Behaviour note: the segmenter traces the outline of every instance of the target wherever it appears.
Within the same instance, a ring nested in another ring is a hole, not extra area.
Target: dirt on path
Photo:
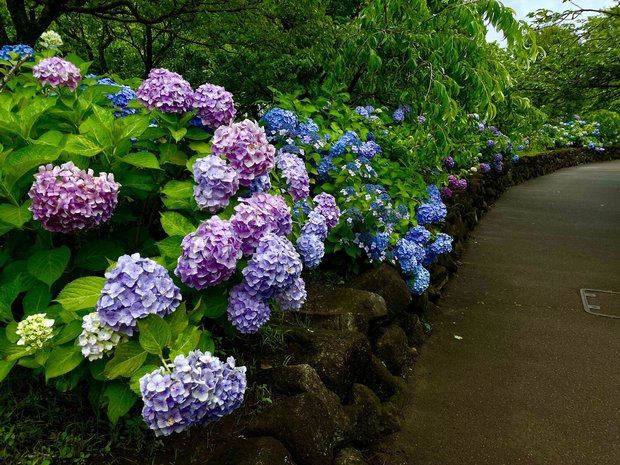
[[[620,320],[590,315],[584,311],[580,295],[582,288],[620,291],[620,160],[570,168],[518,185],[503,195],[478,226],[461,261],[458,276],[452,279],[439,302],[442,313],[408,380],[411,396],[401,431],[381,442],[372,459],[373,465],[620,465]],[[602,310],[620,314],[620,297],[605,301]]]

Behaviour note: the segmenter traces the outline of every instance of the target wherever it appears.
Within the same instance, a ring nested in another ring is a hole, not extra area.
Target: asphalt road
[[[418,362],[408,381],[411,395],[402,430],[381,443],[372,464],[401,465],[620,465],[620,320],[590,315],[584,311],[579,292],[582,287],[620,291],[620,160],[568,168],[509,189],[481,221],[462,258],[458,276],[451,280],[440,301],[442,313],[433,334],[422,349]],[[620,313],[620,298],[606,301],[603,309]]]

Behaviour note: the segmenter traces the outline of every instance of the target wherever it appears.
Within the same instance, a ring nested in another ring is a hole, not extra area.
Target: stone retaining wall
[[[273,398],[272,403],[240,419],[239,435],[216,448],[207,459],[207,465],[362,465],[366,464],[360,451],[384,435],[399,429],[399,407],[406,399],[404,376],[412,366],[419,347],[425,339],[425,321],[431,321],[437,310],[435,304],[450,275],[454,273],[470,233],[489,206],[509,187],[534,177],[550,173],[558,169],[592,161],[620,158],[620,148],[614,147],[599,155],[583,149],[561,150],[521,159],[517,165],[508,166],[504,173],[475,174],[470,177],[468,190],[456,193],[448,202],[448,215],[443,229],[454,237],[454,250],[431,267],[431,286],[425,295],[413,298],[399,272],[386,264],[369,271],[341,286],[308,282],[308,302],[295,319],[304,323],[285,333],[287,359],[285,365],[261,370],[255,374],[254,383],[267,387]]]

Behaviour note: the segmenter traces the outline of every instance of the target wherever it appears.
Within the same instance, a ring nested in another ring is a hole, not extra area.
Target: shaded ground
[[[407,465],[531,465],[620,465],[620,321],[586,314],[582,307],[579,289],[588,288],[620,291],[620,161],[572,167],[522,184],[506,192],[477,227],[456,278],[447,287],[440,304],[443,313],[433,335],[425,345],[409,383],[412,400],[405,410],[403,430],[382,442],[372,464]]]

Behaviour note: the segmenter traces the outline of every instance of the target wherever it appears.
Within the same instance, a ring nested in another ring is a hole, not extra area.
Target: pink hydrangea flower
[[[57,88],[61,85],[66,85],[71,91],[75,90],[81,78],[80,70],[72,63],[59,57],[52,57],[43,59],[33,67],[32,73],[35,78],[44,86],[49,84],[52,87]]]

